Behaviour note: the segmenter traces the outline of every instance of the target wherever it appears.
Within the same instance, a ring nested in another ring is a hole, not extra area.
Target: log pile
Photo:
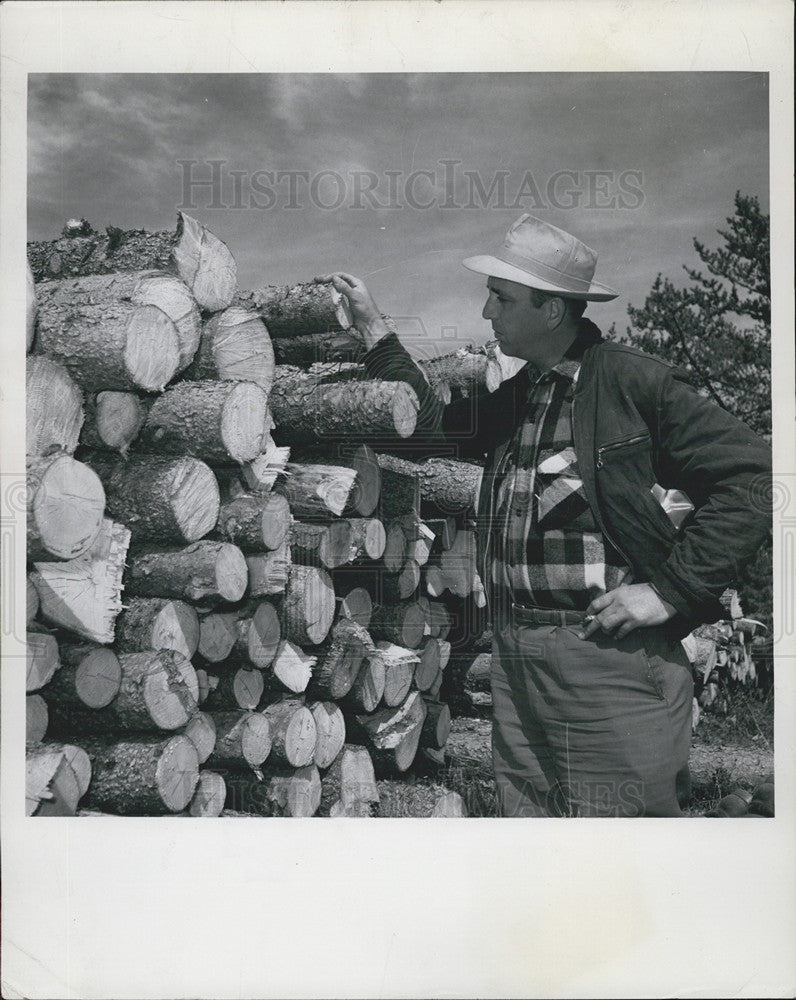
[[[478,468],[449,460],[413,462],[371,449],[409,439],[416,426],[418,398],[409,385],[369,379],[360,367],[361,339],[351,328],[349,305],[328,285],[309,284],[235,294],[235,264],[226,246],[198,222],[181,214],[175,232],[95,232],[86,224],[68,226],[59,240],[29,245],[28,378],[27,807],[31,815],[72,815],[77,812],[208,817],[241,813],[275,816],[379,816],[378,782],[443,759],[452,717],[442,689],[452,646],[470,631],[470,607],[481,600],[470,518],[477,487]],[[428,371],[431,379],[461,392],[487,376],[486,356],[465,352]],[[435,815],[459,814],[443,804]]]

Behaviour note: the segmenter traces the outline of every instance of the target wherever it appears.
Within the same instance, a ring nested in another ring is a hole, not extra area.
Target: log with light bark
[[[231,306],[209,318],[203,327],[200,344],[193,363],[185,374],[189,378],[199,380],[209,379],[253,382],[269,394],[272,385],[275,366],[274,351],[268,330],[256,313],[237,306]]]
[[[401,704],[408,694],[411,687],[416,667],[419,662],[419,657],[414,650],[406,649],[389,642],[380,641],[376,644],[378,652],[384,662],[385,672],[385,685],[382,700],[384,705],[388,707],[395,707]]]
[[[360,362],[367,351],[362,336],[354,327],[347,330],[302,334],[289,337],[274,336],[273,344],[277,364],[307,368],[316,363],[333,363]]]
[[[226,810],[246,814],[255,814],[276,817],[308,818],[316,814],[320,801],[322,785],[318,769],[313,765],[296,768],[279,768],[272,766],[270,759],[264,770],[263,780],[233,772],[226,772],[224,776],[227,784]]]
[[[169,597],[192,602],[211,604],[227,601],[236,602],[242,598],[248,581],[248,570],[245,558],[240,549],[228,543],[202,539],[184,548],[144,552],[131,556],[125,576],[125,591],[131,595]]]
[[[444,747],[450,734],[451,726],[451,714],[449,706],[445,703],[428,698],[424,698],[426,709],[426,715],[423,725],[420,738],[420,745],[429,746],[435,749],[440,749]]]
[[[25,787],[26,816],[74,816],[81,796],[78,780],[72,767],[63,751],[48,751],[39,744],[26,750]]]
[[[80,744],[90,757],[92,768],[92,779],[87,798],[88,806],[107,812],[122,815],[160,815],[179,812],[187,807],[193,796],[198,782],[199,768],[197,751],[191,740],[185,735],[174,735],[167,739],[141,736],[118,740],[112,737],[81,740]]]
[[[295,562],[307,565],[318,565],[328,569],[334,569],[349,562],[353,544],[353,530],[349,521],[341,519],[322,524],[299,521],[293,521],[290,527],[289,538],[291,557]]]
[[[47,700],[51,733],[68,738],[81,734],[102,735],[120,732],[138,732],[158,730],[175,730],[185,725],[198,709],[198,683],[193,666],[184,656],[171,650],[158,650],[118,655],[122,676],[120,690],[106,708],[90,709],[62,702],[55,691],[45,687],[41,692]]]
[[[278,645],[272,661],[270,673],[266,677],[266,681],[270,689],[279,693],[288,692],[295,695],[299,695],[306,691],[312,676],[313,669],[317,662],[317,657],[306,653],[298,646],[288,640],[282,640]]]
[[[291,522],[290,508],[287,499],[279,494],[252,494],[241,495],[221,505],[216,530],[218,537],[225,541],[235,544],[245,552],[260,552],[264,549],[272,550],[279,549],[287,540]]]
[[[321,801],[318,810],[318,816],[367,818],[373,816],[377,813],[379,802],[379,791],[376,783],[373,765],[369,752],[364,746],[346,744],[323,776]]]
[[[313,521],[329,520],[331,516],[339,517],[347,505],[357,472],[349,467],[332,465],[287,463],[285,470],[285,474],[275,486],[275,490],[287,499],[292,515],[300,520]]]
[[[61,643],[59,650],[62,666],[48,685],[48,698],[66,708],[71,706],[77,709],[101,709],[109,705],[120,691],[122,680],[122,671],[117,654],[111,649],[102,646],[85,643]]]
[[[198,348],[201,334],[201,317],[193,296],[184,282],[175,276],[161,271],[131,271],[46,281],[39,285],[39,294],[42,302],[72,308],[127,301],[136,306],[152,306],[164,312],[174,323],[178,339],[178,372],[190,364]]]
[[[179,652],[188,659],[192,658],[198,648],[200,628],[197,611],[190,605],[182,601],[163,598],[146,598],[133,596],[126,600],[125,607],[116,622],[116,648],[122,652],[133,652],[151,649],[169,649]]]
[[[486,386],[488,369],[491,361],[484,352],[466,347],[439,357],[420,361],[419,365],[431,387],[449,404],[453,395],[467,397],[472,396],[480,386]]]
[[[175,274],[185,283],[201,309],[213,312],[226,308],[232,300],[237,280],[235,261],[227,246],[194,218],[178,212],[176,230],[152,232],[141,230],[125,231],[109,226],[104,234],[93,232],[87,235],[65,236],[53,241],[29,242],[27,248],[29,261],[36,280],[96,274],[111,274],[118,271],[136,271],[159,270]]]
[[[287,699],[267,706],[262,713],[270,724],[272,743],[269,764],[275,767],[303,767],[310,764],[314,757],[317,734],[317,728],[312,712],[306,706],[295,700]]]
[[[48,683],[60,667],[60,661],[58,643],[54,636],[45,632],[34,632],[28,631],[26,641],[26,692],[31,693],[38,690]]]
[[[417,474],[421,500],[421,509],[426,509],[431,516],[441,513],[448,515],[461,513],[475,508],[483,470],[481,466],[445,458],[429,458],[418,464],[389,454],[378,454],[378,460],[383,473],[387,470],[409,476]]]
[[[216,743],[208,761],[210,767],[259,767],[267,758],[271,750],[271,730],[269,721],[264,715],[250,711],[215,713],[211,716],[216,726]]]
[[[26,761],[47,756],[53,754],[62,755],[71,768],[77,783],[78,793],[78,798],[82,798],[86,793],[90,784],[92,771],[89,757],[81,747],[73,744],[62,743],[52,740],[47,740],[40,743],[28,743],[26,747]]]
[[[366,655],[359,669],[353,684],[348,694],[343,698],[343,705],[353,712],[373,713],[381,701],[384,693],[386,677],[384,660],[382,656],[375,652]]]
[[[183,381],[167,389],[151,406],[137,444],[139,450],[154,453],[193,456],[209,463],[246,462],[255,459],[262,451],[265,435],[269,433],[270,417],[266,392],[254,383],[226,381]]]
[[[464,801],[458,793],[450,790],[438,782],[432,784],[420,783],[410,785],[404,782],[392,781],[379,782],[380,801],[378,813],[379,818],[445,818],[464,817],[468,815]],[[418,752],[425,757],[432,752],[426,749]]]
[[[205,770],[200,770],[195,791],[188,807],[188,815],[192,817],[213,818],[220,816],[223,811],[227,794],[226,783],[223,776],[215,771]]]
[[[83,394],[62,363],[37,355],[32,355],[26,359],[26,453],[30,456],[46,455],[57,450],[72,454],[77,446],[84,420]]]
[[[211,664],[221,663],[229,657],[232,652],[237,636],[237,627],[238,615],[234,612],[222,612],[213,611],[199,616],[199,636],[197,648],[197,652],[202,661]]]
[[[30,352],[34,340],[37,308],[37,298],[34,277],[29,262],[26,266],[26,352]]]
[[[105,491],[99,478],[90,467],[66,454],[56,453],[41,457],[27,458],[27,547],[29,560],[46,559],[73,559],[87,552],[99,534],[106,502]]]
[[[367,630],[352,620],[343,618],[338,620],[331,630],[330,636],[324,644],[317,648],[317,665],[313,668],[311,681],[308,687],[308,695],[315,699],[325,699],[338,700],[348,694],[356,679],[364,659],[368,654],[375,655],[375,646]]]
[[[116,618],[121,610],[122,576],[131,534],[125,526],[105,518],[92,545],[83,556],[64,562],[37,562],[31,577],[40,599],[40,617],[99,644],[113,643]]]
[[[337,618],[350,620],[367,629],[371,620],[373,608],[372,600],[368,591],[362,587],[352,586],[347,574],[344,578],[335,578],[335,584],[337,611]]]
[[[330,701],[316,701],[308,705],[316,724],[317,735],[313,761],[319,769],[325,769],[329,767],[342,750],[345,742],[345,723],[343,713],[338,705]]]
[[[291,546],[286,543],[280,547],[270,551],[249,554],[245,557],[248,570],[248,584],[246,593],[251,598],[269,597],[284,594],[286,589],[292,562]]]
[[[260,315],[273,337],[290,337],[320,333],[347,331],[353,326],[351,311],[347,299],[336,290],[331,283],[304,283],[291,286],[266,286],[260,289],[237,293],[236,302],[253,309]]]
[[[383,524],[378,518],[368,517],[364,518],[348,518],[347,522],[351,530],[351,542],[347,562],[356,564],[365,561],[374,561],[382,558],[386,545],[386,532]]]
[[[212,715],[206,712],[197,712],[189,721],[182,731],[194,744],[197,750],[198,760],[200,765],[204,764],[210,756],[215,746],[217,737],[216,724]]]
[[[43,740],[48,728],[49,720],[49,714],[47,704],[43,697],[39,694],[26,695],[26,741],[30,743],[37,743]]]
[[[205,463],[190,457],[131,456],[130,460],[112,459],[95,451],[87,461],[100,477],[106,490],[106,514],[129,527],[134,541],[151,541],[181,544],[193,542],[204,537],[216,524],[220,503],[218,484],[212,471]]]
[[[89,394],[85,406],[85,419],[80,437],[80,442],[90,447],[102,450],[118,451],[125,458],[130,447],[136,441],[146,419],[149,404],[134,393],[110,391],[103,391],[96,394]]]
[[[374,638],[388,641],[410,649],[417,649],[422,642],[426,623],[424,614],[416,602],[408,601],[399,604],[389,605],[380,605],[375,607],[370,629]]]
[[[176,324],[163,310],[153,305],[138,305],[129,300],[101,296],[98,301],[83,305],[70,303],[54,296],[39,305],[37,325],[37,351],[62,363],[79,386],[94,391],[104,390],[161,392],[177,373],[180,359],[180,343]]]
[[[39,609],[39,600],[37,591],[29,574],[26,578],[26,624],[30,624],[37,616]]]
[[[321,643],[328,633],[334,617],[336,606],[334,590],[331,579],[326,571],[320,568],[292,563],[285,595],[281,602],[280,609],[283,636],[299,645],[315,645]]]
[[[281,640],[281,628],[278,614],[274,606],[267,601],[259,601],[254,608],[246,608],[235,624],[235,636],[234,650],[250,664],[261,671],[272,665]]]
[[[263,673],[255,668],[245,667],[236,667],[234,663],[223,666],[220,674],[214,674],[207,672],[208,692],[203,704],[203,709],[212,712],[233,711],[241,709],[251,711],[257,708],[262,698],[265,688]]]
[[[406,438],[411,436],[416,426],[419,403],[414,390],[405,382],[373,380],[328,383],[291,366],[277,366],[269,401],[276,426],[274,438],[278,444],[293,445],[305,442],[344,440],[368,438]]]
[[[385,708],[368,715],[357,715],[356,720],[365,735],[376,773],[387,775],[405,772],[411,765],[416,754],[423,725],[426,715],[426,706],[419,692],[412,690],[400,706]]]

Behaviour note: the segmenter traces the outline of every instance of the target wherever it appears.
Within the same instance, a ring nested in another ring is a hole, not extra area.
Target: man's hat
[[[606,301],[616,298],[619,293],[593,279],[597,256],[596,252],[570,234],[528,214],[524,214],[511,226],[501,246],[492,253],[467,258],[462,262],[465,267],[478,273],[515,282],[544,291],[557,293],[563,297],[582,299],[590,301]]]

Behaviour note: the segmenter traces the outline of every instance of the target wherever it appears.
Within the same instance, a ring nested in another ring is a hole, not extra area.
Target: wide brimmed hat
[[[544,291],[554,292],[564,297],[595,301],[606,301],[616,298],[619,293],[607,286],[593,280],[598,254],[572,235],[537,218],[524,214],[509,229],[501,246],[492,253],[470,257],[462,262],[465,267],[478,273],[515,282]]]

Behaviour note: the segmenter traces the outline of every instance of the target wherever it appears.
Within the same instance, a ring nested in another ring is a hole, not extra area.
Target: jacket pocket
[[[641,445],[651,441],[651,436],[649,432],[642,432],[599,447],[597,453],[596,467],[599,469],[603,468],[605,459],[612,457],[611,453],[619,451],[623,449],[630,449]]]

